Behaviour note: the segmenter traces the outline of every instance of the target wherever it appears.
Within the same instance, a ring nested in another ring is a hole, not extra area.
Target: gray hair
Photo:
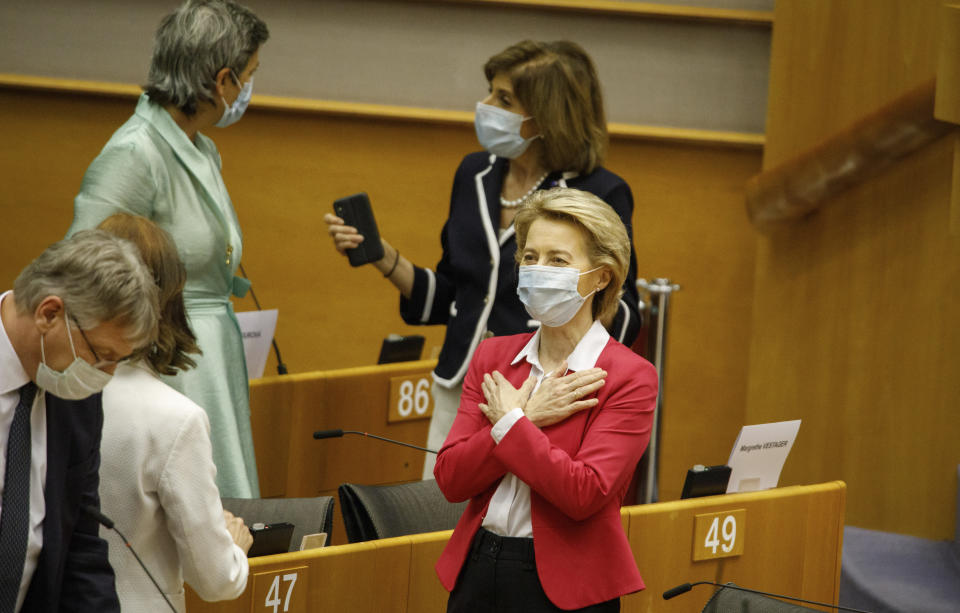
[[[136,350],[155,341],[159,314],[157,285],[134,244],[102,230],[84,230],[50,246],[23,270],[14,282],[14,296],[17,309],[20,313],[33,313],[46,297],[53,295],[62,299],[70,315],[82,329],[94,328],[106,322],[116,321],[125,328],[125,338]]]
[[[198,102],[202,100],[215,104],[215,77],[222,68],[230,68],[238,79],[249,62],[251,57],[269,37],[267,26],[249,9],[230,0],[189,0],[163,19],[155,35],[154,50],[145,90],[152,101],[162,105],[172,104],[189,116],[196,114]]]

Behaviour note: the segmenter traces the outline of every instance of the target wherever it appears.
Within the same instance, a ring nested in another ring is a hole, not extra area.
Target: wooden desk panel
[[[302,587],[305,578],[307,591],[304,608],[289,607],[286,613],[325,612],[397,611],[398,603],[406,603],[410,570],[412,542],[407,538],[401,538],[329,547],[299,552],[250,559],[250,578],[245,592],[238,599],[213,603],[202,601],[191,589],[187,589],[187,610],[191,612],[222,613],[234,612],[277,613],[284,611],[283,602],[275,609],[262,602],[253,602],[254,576],[258,574],[298,568],[306,566],[305,577],[298,581]],[[286,600],[286,585],[282,584],[278,595],[282,601]],[[294,585],[294,590],[301,586]]]
[[[412,543],[410,567],[409,588],[406,611],[410,613],[421,612],[440,612],[445,611],[448,596],[448,592],[444,589],[437,576],[434,567],[453,530],[409,536]]]
[[[704,587],[664,603],[661,592],[683,582],[700,580],[733,581],[741,586],[834,603],[838,594],[843,517],[846,486],[841,481],[815,485],[789,487],[761,492],[713,497],[623,508],[622,516],[634,554],[648,587],[646,591],[623,598],[623,612],[695,613],[700,610],[712,591]],[[382,611],[409,613],[444,611],[447,595],[432,569],[451,533],[447,531],[251,559],[251,575],[306,566],[307,597],[302,609],[291,608],[287,613],[305,613]],[[694,515],[738,508],[746,510],[744,553],[740,557],[692,563]],[[241,598],[223,603],[204,603],[188,588],[187,608],[190,613],[279,612],[252,600],[252,580]]]
[[[411,481],[421,478],[424,452],[352,435],[339,439],[313,440],[312,435],[315,430],[334,429],[358,430],[418,445],[425,445],[429,419],[387,424],[387,404],[391,377],[430,372],[436,364],[434,360],[269,377],[251,382],[251,412],[262,497],[305,497],[322,495],[336,489],[341,483],[350,482],[370,485]]]
[[[731,581],[744,587],[826,602],[836,602],[839,588],[840,564],[846,485],[838,481],[811,486],[797,486],[757,492],[628,507],[623,510],[630,518],[628,537],[648,589],[624,599],[623,612],[655,611],[668,613],[700,610],[714,588],[703,586],[692,593],[664,602],[661,596],[664,591],[684,582],[709,581],[720,583]],[[696,515],[734,509],[746,509],[744,552],[741,556],[696,562],[692,560],[694,542],[694,519]]]
[[[251,426],[254,440],[261,497],[283,497],[286,491],[286,478],[290,457],[291,434],[294,430],[293,423],[294,416],[293,405],[294,385],[263,385],[260,380],[252,383],[250,391],[251,413]]]

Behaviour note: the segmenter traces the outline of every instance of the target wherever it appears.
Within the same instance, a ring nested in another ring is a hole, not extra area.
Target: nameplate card
[[[726,493],[747,492],[775,488],[786,459],[797,436],[801,420],[794,420],[781,422],[744,426],[741,431],[734,445],[727,463],[731,470]]]

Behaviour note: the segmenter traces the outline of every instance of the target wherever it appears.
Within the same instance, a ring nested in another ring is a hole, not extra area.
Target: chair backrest
[[[295,525],[289,551],[298,551],[304,535],[325,532],[330,536],[332,527],[334,500],[330,495],[312,498],[259,498],[255,499],[227,498],[222,499],[223,508],[242,518],[248,526],[257,523],[269,523],[287,522]]]
[[[342,484],[338,490],[346,534],[350,543],[399,536],[445,530],[454,528],[467,503],[452,503],[446,500],[433,479],[396,485],[372,486],[352,484]]]
[[[787,602],[778,599],[733,589],[719,588],[710,599],[703,608],[702,613],[798,613],[818,610]]]

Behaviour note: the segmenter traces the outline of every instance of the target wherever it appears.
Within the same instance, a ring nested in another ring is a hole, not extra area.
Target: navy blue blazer
[[[441,233],[442,257],[434,270],[414,266],[414,286],[409,300],[401,296],[400,311],[405,322],[412,325],[446,324],[447,330],[434,375],[438,383],[451,388],[462,381],[471,357],[482,339],[487,335],[500,336],[528,332],[535,327],[517,295],[517,266],[514,259],[516,244],[513,226],[507,229],[503,237],[498,238],[501,206],[500,196],[508,162],[484,151],[466,155],[455,174],[448,218]],[[544,188],[560,186],[575,188],[595,194],[609,204],[623,221],[631,240],[630,266],[623,288],[624,292],[611,331],[613,338],[629,346],[636,337],[640,327],[632,228],[633,198],[628,184],[617,175],[601,167],[584,176],[573,173],[552,173],[544,182]]]
[[[47,436],[47,465],[45,491],[46,514],[43,524],[43,546],[22,609],[22,613],[61,612],[120,612],[120,606],[116,595],[114,574],[108,560],[108,545],[99,536],[99,525],[96,520],[81,511],[82,505],[91,505],[99,509],[99,485],[100,447],[103,414],[100,393],[81,401],[67,401],[48,394],[46,398]]]

